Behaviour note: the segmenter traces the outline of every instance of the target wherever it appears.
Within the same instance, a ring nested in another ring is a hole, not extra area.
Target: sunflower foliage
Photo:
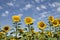
[[[60,18],[54,18],[54,16],[50,16],[46,19],[48,19],[46,24],[44,21],[38,21],[36,24],[38,25],[36,27],[40,30],[35,31],[34,27],[35,29],[34,24],[34,19],[32,17],[28,16],[24,18],[24,22],[25,26],[24,24],[25,27],[24,28],[22,27],[21,18],[20,16],[15,15],[13,16],[12,17],[12,28],[8,25],[3,26],[3,29],[0,25],[0,40],[60,40]]]

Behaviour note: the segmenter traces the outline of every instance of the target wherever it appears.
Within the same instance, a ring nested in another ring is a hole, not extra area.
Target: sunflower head
[[[48,19],[51,23],[52,22],[54,21],[54,17],[53,16],[49,16]]]
[[[38,33],[40,32],[35,32],[36,35],[40,34]]]
[[[38,28],[41,29],[45,29],[46,28],[46,24],[44,22],[40,21],[39,23],[38,21]]]
[[[20,29],[20,33],[23,33],[23,29]]]
[[[59,24],[60,27],[60,19],[57,19]]]
[[[1,31],[0,33],[0,38],[2,38],[2,34],[3,35]]]
[[[47,32],[48,37],[49,36],[52,36],[52,32]]]
[[[11,38],[10,40],[17,40],[15,38]]]
[[[4,26],[3,30],[4,32],[8,32],[10,29],[10,27],[8,26]]]
[[[34,30],[31,30],[32,33],[34,33]]]
[[[60,32],[57,32],[58,35],[60,35]]]
[[[30,24],[33,23],[33,18],[30,17],[26,17],[24,20],[24,21],[26,24]]]
[[[56,18],[53,22],[53,26],[57,27],[59,24],[58,20]]]
[[[20,16],[14,15],[13,17],[12,15],[12,20],[15,22],[19,22],[20,20]]]
[[[4,32],[0,32],[0,35],[6,34]]]
[[[0,32],[0,38],[2,38],[5,33],[4,32]]]

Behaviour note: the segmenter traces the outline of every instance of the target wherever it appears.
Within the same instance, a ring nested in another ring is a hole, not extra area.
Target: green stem
[[[6,40],[7,40],[7,34],[6,32],[5,39]]]
[[[28,27],[30,33],[30,25],[28,23]]]
[[[17,40],[17,22],[16,24],[16,40]]]
[[[30,35],[31,32],[29,23],[28,26],[29,31],[28,31]],[[27,38],[30,40],[31,40],[31,37]]]
[[[50,27],[50,33],[51,31],[51,25]]]
[[[55,34],[57,30],[56,31],[56,26],[55,29]]]
[[[43,34],[43,30],[42,28],[42,32]]]

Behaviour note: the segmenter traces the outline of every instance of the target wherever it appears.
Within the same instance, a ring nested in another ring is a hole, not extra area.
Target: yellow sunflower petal
[[[52,22],[54,21],[54,17],[53,16],[49,16],[48,19],[51,23]]]
[[[52,32],[48,32],[48,34],[47,32],[48,36],[52,36]]]
[[[60,25],[60,19],[58,17],[57,21],[58,19],[59,27]]]
[[[11,38],[10,40],[17,40],[15,38]]]
[[[33,23],[33,18],[30,17],[26,17],[24,20],[24,21],[26,24],[30,24]]]
[[[53,22],[53,26],[57,27],[59,24],[58,20],[56,18]]]
[[[23,29],[20,29],[20,33],[23,33]]]
[[[14,15],[13,17],[12,15],[12,20],[15,22],[19,22],[20,20],[20,16],[18,16]]]
[[[46,28],[46,24],[44,22],[40,21],[39,23],[38,21],[38,28],[41,29],[45,29]]]
[[[3,31],[7,32],[11,29],[10,28],[9,26],[4,26]]]
[[[35,32],[36,35],[40,34],[38,33],[40,32]]]
[[[31,30],[32,33],[34,33],[34,30]]]

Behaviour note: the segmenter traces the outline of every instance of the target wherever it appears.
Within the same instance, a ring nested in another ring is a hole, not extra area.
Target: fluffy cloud
[[[49,12],[43,12],[42,15],[45,15]]]
[[[15,5],[11,2],[6,4],[9,6],[13,6]]]
[[[36,7],[36,8],[39,12],[41,10],[40,7]]]
[[[22,14],[18,14],[18,16],[22,17],[24,15]]]
[[[49,6],[52,7],[56,7],[56,5],[54,3],[50,4],[49,2]]]
[[[42,18],[46,17],[46,15],[41,15]]]
[[[12,0],[15,1],[17,0]]]
[[[60,2],[55,2],[51,3],[53,4],[49,3],[49,6],[53,7],[57,7],[60,6]]]
[[[41,5],[42,10],[43,9],[46,9],[46,6],[45,5]]]
[[[39,11],[42,9],[46,9],[46,6],[44,5],[39,6],[41,7],[37,7],[35,8]]]
[[[31,4],[27,4],[23,9],[27,10],[33,6]]]
[[[60,7],[58,7],[57,10],[58,11],[60,12]]]
[[[5,11],[5,14],[9,14],[9,11]]]
[[[41,1],[39,0],[34,0],[38,3]]]
[[[60,6],[60,2],[55,2],[53,3],[57,6],[56,7]]]
[[[35,0],[36,3],[38,3],[46,1],[47,0]]]
[[[3,9],[2,5],[1,7],[0,5],[0,9]]]
[[[43,18],[47,17],[47,13],[49,12],[44,12],[39,14],[40,17],[37,19],[41,20]]]
[[[9,13],[9,11],[4,11],[6,12],[2,13],[2,16],[7,16]]]
[[[41,17],[44,18],[42,17],[46,17],[47,12],[43,12],[42,14],[41,12]]]
[[[6,16],[4,12],[2,15],[2,16]]]

